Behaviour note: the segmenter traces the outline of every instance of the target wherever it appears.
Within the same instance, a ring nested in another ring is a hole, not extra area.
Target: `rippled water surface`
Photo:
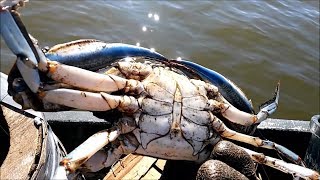
[[[102,40],[108,42],[119,42],[131,44],[139,44],[144,47],[153,48],[158,52],[170,58],[180,58],[188,59],[220,72],[240,86],[252,100],[255,107],[272,96],[277,81],[281,79],[280,105],[278,110],[273,117],[277,118],[300,119],[309,120],[312,115],[319,114],[319,84],[319,1],[275,1],[269,2],[260,0],[254,1],[245,0],[241,1],[191,1],[103,1],[35,1],[31,1],[21,11],[23,21],[32,35],[38,39],[42,46],[49,46],[78,39],[91,38]],[[12,65],[14,57],[1,39],[1,71],[7,73]]]

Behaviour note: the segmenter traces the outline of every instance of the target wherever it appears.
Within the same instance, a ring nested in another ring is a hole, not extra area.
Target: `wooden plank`
[[[166,163],[166,160],[153,158],[151,157],[144,156],[138,155],[130,154],[114,165],[111,170],[109,172],[104,178],[104,180],[126,179],[141,179],[141,178],[146,180],[149,179],[158,179],[162,176],[161,175],[162,172],[159,172],[156,168],[152,168],[152,165],[156,166],[161,170],[163,170]]]
[[[10,145],[8,153],[3,163],[0,168],[0,179],[30,179],[29,174],[33,165],[39,144],[38,137],[39,136],[38,129],[35,127],[33,118],[30,118],[24,115],[23,112],[17,112],[2,105],[1,106],[1,121],[6,121],[8,125],[10,138]]]
[[[144,157],[142,156],[137,155],[129,154],[124,158],[113,166],[112,169],[111,168],[109,172],[104,178],[104,180],[122,179],[126,174],[127,173]]]
[[[162,159],[158,159],[155,165],[160,169],[163,171],[165,165],[167,161]]]
[[[130,154],[129,154],[115,165],[104,178],[104,180],[126,179],[139,179],[149,172],[148,171],[157,160],[156,158],[149,157],[145,156]],[[156,176],[156,174],[152,172],[152,175]]]
[[[153,164],[154,164],[157,159],[155,158],[144,156],[143,157],[123,178],[124,179],[139,179],[146,174]]]
[[[144,175],[141,179],[142,180],[156,180],[160,179],[161,175],[162,174],[155,169],[156,168],[152,168],[147,172],[148,173]]]

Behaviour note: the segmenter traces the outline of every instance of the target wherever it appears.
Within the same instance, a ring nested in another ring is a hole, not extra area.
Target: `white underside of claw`
[[[49,73],[48,74],[50,77],[56,81],[65,83],[78,88],[85,89],[92,91],[101,92],[112,92],[120,90],[124,88],[128,80],[112,75],[100,74],[79,68],[71,66],[61,64],[54,62],[49,61],[48,64]]]
[[[120,129],[119,129],[115,127],[113,129],[101,131],[95,134],[90,137],[83,143],[74,150],[63,159],[60,164],[65,166],[66,168],[67,166],[67,170],[72,172],[76,170],[79,166],[89,159],[89,158],[106,145],[111,142],[115,140],[120,134]]]
[[[223,111],[222,114],[223,116],[232,122],[246,126],[249,126],[255,123],[257,118],[256,117],[256,116],[239,110],[233,106],[228,104],[223,104],[223,109],[226,109],[221,111]]]
[[[55,89],[57,90],[52,90],[43,92],[40,96],[43,96],[43,100],[48,102],[62,105],[75,108],[77,109],[95,111],[107,111],[114,108],[118,107],[121,100],[121,97],[117,96],[113,96],[105,93],[95,93],[76,90],[66,89]]]
[[[214,102],[213,101],[213,106],[219,106],[223,109],[221,113],[224,117],[232,122],[243,125],[248,126],[249,126],[256,123],[260,123],[265,120],[267,119],[267,117],[274,113],[277,108],[279,99],[280,82],[278,84],[275,91],[275,95],[273,99],[267,102],[263,108],[259,111],[257,115],[250,114],[239,110],[229,103],[225,103],[221,104]]]

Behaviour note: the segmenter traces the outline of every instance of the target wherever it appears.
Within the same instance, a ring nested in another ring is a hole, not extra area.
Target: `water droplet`
[[[178,59],[179,61],[183,59],[181,57],[177,57],[177,61]]]
[[[145,26],[143,26],[142,28],[142,32],[143,30],[144,32],[147,31],[147,27]]]
[[[148,14],[148,18],[150,18],[154,15],[151,13],[150,13]]]
[[[137,41],[136,46],[140,46],[140,43],[138,42]]]
[[[155,21],[159,21],[159,15],[158,14],[154,14],[154,19]]]
[[[155,52],[155,48],[150,48],[151,52]]]

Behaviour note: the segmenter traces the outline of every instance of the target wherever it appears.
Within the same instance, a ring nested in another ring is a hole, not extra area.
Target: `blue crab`
[[[67,172],[73,172],[80,168],[92,171],[97,171],[104,167],[110,166],[124,154],[134,153],[166,159],[195,161],[202,163],[218,152],[227,152],[226,156],[236,157],[240,151],[244,153],[241,157],[248,168],[243,171],[237,169],[232,177],[242,176],[257,179],[255,174],[253,161],[270,166],[284,172],[307,179],[319,179],[319,173],[304,167],[300,157],[288,149],[276,143],[238,132],[226,126],[225,122],[241,131],[252,131],[254,126],[264,120],[276,110],[279,97],[279,83],[276,89],[274,98],[265,103],[257,114],[253,113],[252,105],[239,88],[229,80],[216,72],[186,60],[169,60],[162,55],[145,48],[122,44],[109,44],[96,40],[80,40],[54,46],[45,52],[40,49],[35,39],[28,34],[16,10],[20,3],[8,6],[1,5],[1,34],[8,46],[17,57],[16,66],[9,75],[9,91],[16,101],[24,107],[44,111],[59,111],[69,109],[104,112],[113,110],[120,115],[111,128],[94,134],[64,158],[59,165],[64,167]],[[288,163],[224,141],[228,139],[245,143],[258,147],[273,149],[297,164]],[[231,171],[233,167],[221,165],[221,161],[209,164]],[[101,68],[107,68],[100,73],[94,72]],[[223,173],[218,173],[220,177],[225,177]],[[200,171],[199,180],[203,176]]]

